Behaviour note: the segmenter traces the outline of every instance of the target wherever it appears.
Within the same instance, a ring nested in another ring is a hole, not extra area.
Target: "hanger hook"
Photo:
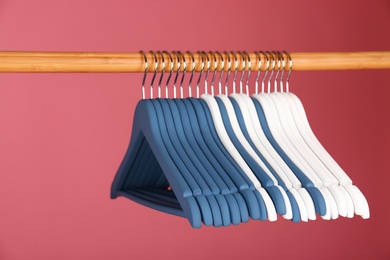
[[[157,51],[157,54],[161,57],[162,65],[162,69],[159,81],[158,82],[158,98],[161,98],[161,83],[164,75],[165,69],[165,62],[163,54],[162,55],[161,51]]]
[[[199,86],[200,82],[204,69],[205,66],[204,59],[203,55],[201,51],[196,52],[198,53],[201,59],[201,69],[197,82],[196,88],[197,96],[195,97],[199,98]]]
[[[238,69],[238,60],[236,55],[234,51],[230,52],[232,53],[235,60],[235,69],[233,79],[233,93],[236,93],[236,80]]]
[[[168,88],[169,82],[173,73],[173,69],[174,65],[172,57],[170,53],[164,50],[162,53],[167,55],[169,57],[170,61],[171,68],[170,69],[169,75],[166,82],[165,87],[165,98],[168,98]]]
[[[246,58],[245,58],[243,53],[240,51],[236,52],[239,54],[241,58],[242,68],[241,74],[239,82],[240,82],[240,94],[244,93],[243,92],[243,77],[245,73],[246,63]]]
[[[207,80],[208,82],[208,76],[210,69],[210,61],[209,56],[205,53],[207,52],[202,51],[202,54],[206,57],[207,61],[207,68],[205,78],[205,94],[208,94],[208,85]]]
[[[219,57],[221,61],[221,69],[219,79],[218,81],[219,93],[217,94],[221,95],[222,93],[222,79],[225,66],[225,60],[222,54],[218,51],[216,53]]]
[[[275,67],[275,59],[274,55],[270,54],[272,53],[268,51],[266,51],[267,55],[272,58],[272,64],[271,73],[268,79],[267,88],[267,92],[270,93],[271,83],[271,79],[274,73]]]
[[[185,57],[182,53],[181,51],[177,51],[177,52],[182,60],[183,64],[183,70],[182,77],[180,83],[180,98],[183,98],[183,84],[186,72],[186,61]]]
[[[265,56],[266,60],[266,65],[265,72],[262,79],[262,93],[265,93],[265,80],[269,71],[270,65],[270,61],[269,56],[267,52],[260,51],[260,53],[261,53]]]
[[[277,85],[278,77],[280,72],[281,66],[281,60],[279,54],[281,53],[277,51],[273,51],[272,54],[277,64],[277,71],[275,75],[274,82],[274,92],[277,92],[277,87],[278,89]]]
[[[216,56],[214,52],[212,51],[207,52],[212,55],[214,60],[213,63],[214,66],[213,69],[214,70],[213,75],[211,81],[211,95],[214,96],[214,88],[215,78],[217,71],[218,65]]]
[[[247,63],[248,70],[247,75],[245,86],[246,88],[246,94],[249,95],[249,80],[251,72],[251,62],[249,54],[246,51],[242,52],[246,55]]]
[[[292,69],[292,59],[289,53],[290,52],[284,51],[282,52],[285,54],[286,54],[289,60],[289,69],[286,80],[286,92],[289,92],[289,80]]]
[[[257,55],[258,62],[258,66],[257,73],[255,81],[255,94],[258,94],[258,80],[260,75],[262,63],[262,60],[260,55],[258,51],[255,51],[256,57]]]
[[[176,86],[177,80],[180,72],[181,64],[179,56],[177,52],[175,51],[171,52],[175,55],[177,62],[177,68],[176,75],[174,79],[173,88],[173,93],[174,91],[173,95],[175,99],[176,97],[176,91],[177,93]]]
[[[224,53],[227,57],[228,64],[228,68],[227,75],[225,81],[225,95],[228,95],[228,80],[230,75],[231,69],[231,61],[229,53],[226,50]]]
[[[277,53],[278,53],[279,58],[281,61],[281,74],[279,82],[280,88],[280,92],[284,92],[284,85],[283,80],[285,69],[285,59],[282,53],[278,51]]]
[[[145,83],[147,75],[148,69],[148,63],[147,58],[145,53],[141,50],[140,53],[143,55],[144,59],[145,67],[143,79],[141,89],[142,87],[142,99],[145,99]]]
[[[193,78],[195,71],[195,60],[193,55],[192,52],[188,51],[186,53],[191,57],[192,63],[192,68],[191,75],[189,81],[189,85],[188,89],[189,93],[189,97],[193,96],[192,95],[192,92],[191,87]]]
[[[153,87],[154,81],[156,77],[158,66],[158,61],[156,55],[154,51],[150,51],[150,52],[154,57],[155,62],[154,73],[151,81],[150,90],[150,98],[153,98]]]

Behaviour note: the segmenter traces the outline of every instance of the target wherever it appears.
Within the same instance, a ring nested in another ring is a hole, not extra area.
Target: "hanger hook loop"
[[[197,52],[199,56],[201,59],[201,70],[199,74],[198,81],[197,79],[196,92],[197,93],[196,97],[199,98],[199,86],[202,75],[204,71],[205,65],[204,59],[203,55],[201,51],[199,51]]]
[[[265,56],[266,60],[266,65],[265,72],[262,79],[262,93],[265,93],[265,80],[267,77],[270,67],[270,61],[269,57],[268,52],[259,51],[261,52],[259,53],[261,53]]]
[[[236,93],[236,81],[238,69],[238,61],[236,53],[233,51],[230,52],[232,53],[235,60],[235,69],[233,79],[233,93]]]
[[[210,85],[211,91],[211,95],[214,96],[214,90],[215,78],[217,71],[217,69],[218,65],[216,56],[214,52],[212,51],[207,52],[212,55],[214,61],[213,62],[213,75],[211,81],[211,87]]]
[[[158,68],[158,62],[156,54],[154,51],[150,51],[150,53],[154,56],[155,64],[153,76],[151,81],[150,90],[150,98],[153,98],[153,89],[154,81],[156,77]]]
[[[217,94],[221,95],[222,93],[222,80],[225,64],[225,60],[222,54],[218,51],[216,53],[219,57],[221,61],[221,69],[219,78],[218,83],[219,93]]]
[[[192,69],[188,87],[189,97],[192,97],[192,91],[191,87],[193,78],[195,71],[195,60],[193,55],[192,52],[188,51],[186,53],[191,57],[192,63]]]
[[[289,92],[289,80],[292,70],[293,64],[292,59],[289,53],[290,52],[284,51],[282,52],[285,54],[286,54],[289,60],[289,69],[286,79],[286,92]]]
[[[183,70],[182,77],[180,83],[180,98],[183,98],[183,84],[186,73],[186,61],[185,57],[182,53],[181,51],[177,51],[177,53],[178,53],[180,57],[178,57],[182,60],[183,66]]]
[[[228,80],[230,75],[231,69],[231,61],[229,53],[226,50],[224,53],[227,57],[228,64],[228,68],[227,75],[225,81],[225,95],[228,95]]]
[[[165,69],[165,62],[163,54],[162,55],[161,51],[157,51],[157,53],[160,57],[162,62],[162,69],[159,81],[158,82],[158,98],[161,98],[161,83],[164,75]]]
[[[141,85],[142,91],[142,99],[145,99],[145,83],[148,71],[148,63],[147,58],[145,53],[141,50],[140,53],[143,55],[145,66],[144,74],[142,82],[142,87]]]
[[[177,69],[176,74],[174,79],[173,88],[173,98],[176,98],[177,91],[176,86],[178,77],[180,73],[181,63],[180,58],[177,52],[175,51],[171,52],[175,55],[177,62]]]
[[[258,82],[261,71],[262,64],[262,60],[260,55],[258,51],[255,51],[256,56],[257,56],[258,61],[257,76],[256,74],[255,85],[255,94],[258,94],[258,88],[259,82]]]
[[[270,53],[272,52],[266,51],[267,55],[272,58],[272,66],[270,75],[268,79],[267,88],[267,92],[270,93],[271,83],[271,79],[274,73],[275,69],[275,58],[273,54]]]
[[[172,57],[170,53],[164,50],[162,53],[167,55],[169,57],[170,61],[170,70],[169,75],[166,82],[165,87],[165,98],[168,98],[168,88],[169,82],[173,73],[173,69],[174,65]]]
[[[249,82],[251,71],[251,62],[249,54],[245,51],[242,52],[245,54],[247,61],[247,74],[246,83],[245,81],[246,94],[249,95]]]
[[[210,61],[209,56],[205,53],[207,52],[202,51],[202,56],[203,54],[205,58],[206,57],[207,62],[207,66],[205,78],[204,80],[205,84],[205,94],[208,94],[208,75],[210,70],[211,64],[210,66]]]

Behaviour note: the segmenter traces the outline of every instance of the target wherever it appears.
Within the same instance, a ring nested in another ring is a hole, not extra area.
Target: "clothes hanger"
[[[357,205],[357,215],[362,215],[363,218],[369,216],[369,210],[367,202],[361,192],[357,191],[362,195],[355,196],[355,191],[348,192],[345,186],[351,187],[352,181],[337,163],[324,148],[315,136],[311,129],[302,104],[297,96],[289,92],[289,85],[287,79],[286,90],[283,94],[286,99],[286,101],[290,106],[293,113],[293,117],[296,123],[298,129],[306,143],[335,177],[339,181],[341,191],[344,193],[347,200],[347,204],[348,208],[347,217],[353,217],[354,206],[352,201],[359,201],[360,202],[353,203]],[[290,56],[287,52],[284,52],[289,59],[290,67],[289,72],[290,74],[292,67],[292,60]],[[358,200],[360,196],[363,196],[363,201]]]
[[[318,179],[316,184],[303,173],[296,163],[298,160],[294,152],[286,143],[285,138],[279,133],[281,132],[280,127],[277,123],[277,120],[274,120],[274,116],[271,111],[266,111],[266,115],[261,102],[263,101],[262,96],[266,94],[252,94],[252,100],[256,108],[257,114],[261,124],[260,124],[268,140],[290,168],[301,182],[303,186],[309,193],[314,203],[316,212],[321,216],[330,217],[330,213],[327,209],[327,203],[321,190],[316,187],[316,185],[323,185]],[[264,92],[264,83],[268,73],[269,69],[267,65],[267,69],[262,80],[262,92]],[[274,59],[272,63],[271,75],[268,81],[268,90],[270,87],[270,79],[272,76],[275,66]],[[310,205],[310,204],[306,199],[306,205]],[[269,60],[268,55],[267,53],[266,56],[267,60]]]
[[[260,125],[260,122],[256,114],[255,106],[250,98],[245,94],[231,94],[230,99],[235,109],[242,132],[258,156],[262,158],[263,161],[286,192],[291,202],[291,206],[293,207],[293,221],[297,221],[301,220],[306,221],[308,220],[308,210],[301,196],[298,192],[296,188],[300,189],[302,186],[300,182],[277,153],[267,139]],[[315,214],[314,205],[309,195],[306,190],[304,190],[310,202],[312,216],[315,218]],[[284,171],[288,172],[295,183],[295,187],[294,189],[292,183],[290,180],[284,172]],[[261,58],[257,53],[259,60],[259,68],[256,80],[258,80],[261,63]],[[246,82],[246,90],[248,90],[249,73]],[[248,63],[249,65],[250,60],[247,54],[243,53],[247,56]]]
[[[131,140],[125,155],[112,184],[111,193],[111,198],[115,198],[119,196],[124,196],[146,206],[168,213],[188,218],[193,227],[201,227],[201,213],[197,202],[194,197],[190,186],[184,177],[182,172],[177,168],[177,164],[172,159],[164,144],[163,137],[159,129],[157,114],[151,100],[143,99],[137,104],[135,113]],[[144,174],[133,167],[136,163],[145,159],[139,157],[145,153],[139,153],[140,149],[148,150],[147,148],[151,149],[156,162],[158,162],[161,169],[154,172],[159,176],[152,178],[143,178],[145,183],[141,183],[137,181],[137,186],[130,182],[127,187],[123,184],[128,176]],[[143,98],[145,98],[145,93],[144,89],[146,76],[148,69],[148,65],[145,53],[141,52],[145,60],[145,73],[142,85],[142,90]],[[161,174],[163,171],[167,180],[156,183],[150,182],[157,179],[162,179]],[[168,182],[172,189],[168,189]],[[162,184],[165,186],[157,186],[157,184]]]

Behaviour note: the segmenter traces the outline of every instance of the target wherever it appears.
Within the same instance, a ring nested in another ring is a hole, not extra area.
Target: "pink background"
[[[340,218],[334,221],[317,220],[306,223],[292,223],[281,218],[275,223],[255,221],[226,228],[204,227],[192,230],[187,220],[155,211],[123,198],[110,201],[109,194],[111,182],[127,147],[131,130],[133,112],[140,95],[141,74],[0,74],[0,259],[227,259],[286,259],[389,259],[390,207],[389,199],[390,111],[390,70],[360,71],[296,72],[292,74],[291,83],[292,90],[302,100],[314,131],[322,143],[364,193],[371,208],[370,220]],[[390,50],[390,1],[381,0],[363,1],[179,1],[167,0],[163,1],[43,0],[32,1],[2,0],[0,4],[0,50],[60,51],[87,51],[134,52],[140,50],[164,50],[288,50],[292,52],[329,51],[359,51]]]

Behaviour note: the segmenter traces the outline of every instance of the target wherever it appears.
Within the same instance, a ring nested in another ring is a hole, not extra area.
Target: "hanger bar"
[[[144,59],[141,53],[137,52],[126,53],[112,52],[31,52],[9,51],[0,51],[0,72],[54,73],[89,72],[133,72],[137,73],[144,72]],[[382,52],[316,52],[308,53],[298,52],[290,53],[293,63],[293,70],[343,70],[366,69],[390,69],[390,51],[384,51]],[[255,52],[249,53],[251,61],[251,71],[257,71],[258,65],[258,59]],[[153,72],[155,64],[153,55],[150,53],[146,53],[148,62],[149,72]],[[195,61],[196,72],[201,70],[201,56],[197,53],[193,53]],[[182,52],[186,59],[187,71],[192,71],[192,63],[189,54]],[[238,60],[238,71],[242,71],[242,59],[240,55],[236,53]],[[263,72],[266,68],[265,56],[262,56],[263,63],[261,69]],[[156,53],[159,62],[158,71],[162,70],[161,58]],[[213,58],[209,55],[211,65],[210,71],[214,70]],[[235,69],[234,58],[230,55],[232,66],[232,71]],[[174,55],[172,54],[174,61],[174,71],[177,67],[177,63]],[[225,60],[225,72],[228,69],[226,56],[224,56]],[[165,54],[165,63],[169,65],[169,59]],[[218,70],[221,70],[221,62],[218,62]],[[286,59],[286,69],[288,69],[288,62]],[[166,71],[171,66],[166,66]],[[220,60],[219,55],[215,56]]]

